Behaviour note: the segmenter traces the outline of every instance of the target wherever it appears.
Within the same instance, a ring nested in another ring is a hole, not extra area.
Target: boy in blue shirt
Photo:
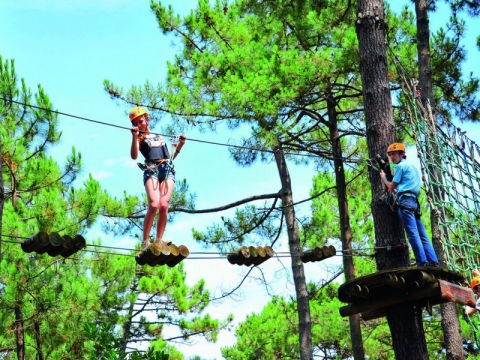
[[[396,197],[398,205],[398,212],[415,257],[417,266],[438,266],[438,259],[431,243],[427,235],[420,217],[420,206],[418,202],[418,197],[420,193],[421,183],[420,174],[414,165],[408,162],[405,157],[405,148],[403,144],[399,143],[393,143],[388,147],[387,152],[391,163],[396,164],[392,182],[388,181],[383,170],[380,171],[380,176],[389,191],[396,191]]]

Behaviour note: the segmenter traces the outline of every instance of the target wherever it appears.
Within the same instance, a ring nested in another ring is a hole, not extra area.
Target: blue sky
[[[166,73],[166,62],[172,59],[176,49],[172,44],[172,39],[161,34],[147,0],[2,0],[0,4],[0,54],[4,59],[14,59],[18,75],[26,80],[27,85],[35,92],[37,84],[42,85],[56,109],[62,112],[126,127],[130,125],[126,113],[131,107],[112,101],[103,89],[103,80],[108,79],[127,89],[133,84],[140,85],[148,81],[153,84],[163,81]],[[197,194],[197,208],[201,209],[219,206],[244,197],[277,191],[281,187],[275,163],[258,164],[250,168],[237,168],[230,159],[226,147],[188,141],[176,161],[177,178],[187,178],[191,190]],[[73,146],[82,153],[84,168],[80,181],[91,173],[109,193],[120,196],[125,192],[140,195],[144,192],[140,171],[129,157],[130,131],[100,125],[60,116],[60,125],[63,132],[61,145],[52,149],[51,153],[60,164]],[[204,277],[211,291],[229,290],[241,280],[244,270],[231,265],[225,260],[202,260],[186,259],[185,265],[190,283]],[[251,312],[259,312],[268,299],[263,287],[252,279],[245,283],[242,302],[226,301],[213,310],[215,318],[224,316],[235,308],[239,319]],[[203,251],[199,246],[191,241],[191,227],[202,230],[223,214],[194,216],[179,214],[173,224],[168,224],[165,237],[175,242],[188,245],[191,251]],[[277,292],[286,295],[294,295],[294,289],[289,277],[290,267],[288,261],[270,260],[261,266],[275,283]],[[294,188],[293,195],[296,201],[307,198],[314,174],[312,167],[289,165]],[[181,347],[186,355],[199,354],[206,358],[220,357],[219,346],[231,345],[235,340],[232,332],[220,335],[219,344],[198,343],[196,347]],[[189,132],[187,138],[224,143],[241,136],[234,133],[204,134]],[[88,234],[92,238],[102,237],[103,244],[133,248],[136,241],[130,238],[113,239],[104,237],[97,230]],[[190,0],[164,1],[171,4],[178,13],[185,13],[196,6],[197,1]],[[317,280],[321,266],[331,266],[334,262],[333,258],[330,263],[306,264],[307,277]],[[468,136],[475,140],[474,125],[464,124]],[[473,69],[478,52],[472,52],[468,58],[468,66]],[[471,40],[480,30],[473,28]],[[276,251],[287,250],[284,246]]]
[[[134,84],[141,85],[147,80],[152,83],[162,82],[166,73],[166,61],[172,59],[175,51],[171,40],[162,35],[147,1],[129,0],[68,0],[9,0],[0,2],[0,53],[4,59],[14,59],[18,76],[23,78],[34,93],[38,83],[43,87],[58,111],[108,123],[129,127],[130,123],[127,114],[130,107],[113,101],[103,90],[103,80],[108,79],[127,89]],[[175,161],[178,180],[186,178],[192,191],[197,194],[197,209],[216,207],[245,197],[279,191],[280,183],[275,163],[258,164],[250,168],[238,168],[229,157],[226,147],[188,141]],[[82,153],[84,168],[79,181],[92,174],[109,193],[119,196],[125,191],[130,194],[144,195],[140,171],[129,155],[131,136],[130,131],[100,125],[59,115],[60,127],[63,132],[61,144],[51,149],[50,153],[61,165],[73,146]],[[188,283],[192,284],[202,278],[206,280],[207,286],[214,295],[231,290],[241,281],[246,268],[230,265],[227,260],[197,260],[188,258],[184,260]],[[242,320],[246,314],[260,311],[269,298],[261,284],[253,280],[246,280],[236,301],[228,300],[211,308],[213,317],[221,318],[235,310],[237,319]],[[217,220],[223,214],[177,215],[175,222],[167,225],[165,237],[177,244],[186,244],[191,252],[206,251],[191,240],[191,228],[202,230]],[[261,266],[278,293],[288,295],[296,293],[289,279],[290,262],[271,259]],[[234,345],[234,332],[225,332],[220,335],[218,344],[211,344],[201,341],[191,347],[180,347],[185,355],[199,354],[206,358],[220,358],[220,346]],[[311,167],[291,167],[295,200],[307,198],[314,174]],[[87,241],[100,238],[105,245],[133,248],[137,241],[130,238],[108,238],[96,230],[87,233]],[[192,132],[186,134],[188,138],[224,143],[241,136],[233,133],[203,134]],[[184,13],[197,4],[195,0],[170,1],[176,11]],[[308,264],[309,269],[319,269],[319,264]],[[287,251],[284,245],[275,251]],[[252,275],[261,277],[257,269]]]

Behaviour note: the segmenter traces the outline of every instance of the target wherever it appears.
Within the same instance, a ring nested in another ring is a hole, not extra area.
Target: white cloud
[[[102,170],[100,170],[100,171],[92,173],[92,177],[96,180],[98,180],[112,177],[113,175],[113,173]]]

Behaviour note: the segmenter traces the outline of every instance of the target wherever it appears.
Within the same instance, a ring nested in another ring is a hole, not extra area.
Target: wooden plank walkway
[[[467,283],[461,274],[444,268],[432,267],[409,267],[391,269],[354,279],[341,285],[337,292],[339,300],[349,304],[340,308],[340,315],[345,316],[361,313],[364,320],[368,320],[385,316],[388,308],[395,305],[411,303],[423,308],[424,306],[430,313],[432,306],[449,301],[474,307],[475,303],[472,290],[463,286]]]

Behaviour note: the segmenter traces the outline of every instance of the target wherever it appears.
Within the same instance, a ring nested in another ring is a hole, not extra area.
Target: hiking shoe
[[[146,240],[142,241],[141,245],[141,249],[142,251],[146,249],[151,244],[149,240]]]
[[[417,267],[424,267],[429,266],[429,263],[425,262],[421,263],[419,263],[418,262]]]
[[[432,267],[439,267],[439,264],[435,262],[429,262],[427,265],[427,266]]]
[[[172,244],[172,242],[170,241],[164,241],[161,239],[156,239],[155,242],[155,244],[168,246]]]

